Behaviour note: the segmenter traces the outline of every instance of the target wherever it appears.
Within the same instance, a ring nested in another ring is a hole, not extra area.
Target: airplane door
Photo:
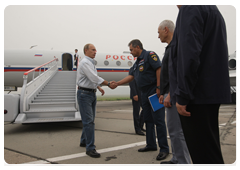
[[[73,56],[72,55],[68,53],[64,53],[62,56],[62,70],[65,71],[72,71],[73,69]]]

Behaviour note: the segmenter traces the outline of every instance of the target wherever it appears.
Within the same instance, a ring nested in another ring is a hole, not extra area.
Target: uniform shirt
[[[171,41],[170,44],[166,47],[164,56],[162,60],[161,72],[160,79],[160,94],[163,95],[169,92],[169,79],[168,68],[169,52],[169,48],[171,44]]]
[[[183,6],[180,8],[176,23],[176,26],[170,48],[169,69],[170,93],[173,103],[177,102],[182,105],[193,104],[213,104],[228,103],[231,101],[230,90],[230,86],[228,64],[228,52],[226,30],[224,19],[216,6],[200,6],[194,5],[192,6]]]
[[[134,76],[135,79],[137,83],[137,85],[143,92],[147,90],[151,85],[157,85],[156,72],[156,71],[160,66],[161,68],[161,63],[158,56],[155,52],[151,52],[144,50],[143,50],[141,54],[137,59],[133,66],[132,65],[133,69],[130,69],[129,74],[130,75]]]
[[[103,79],[97,75],[97,71],[94,64],[94,60],[91,58],[87,56],[85,56],[81,61],[79,64],[77,71],[77,85],[84,88],[93,89],[95,89],[105,80]]]

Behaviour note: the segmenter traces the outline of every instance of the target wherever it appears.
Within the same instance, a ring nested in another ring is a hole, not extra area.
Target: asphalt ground
[[[95,140],[96,150],[101,154],[101,158],[91,158],[85,154],[85,148],[79,146],[80,138],[82,130],[82,122],[76,122],[48,123],[21,125],[23,124],[14,124],[7,122],[4,123],[4,166],[13,166],[17,164],[32,165],[58,164],[71,165],[92,165],[96,164],[107,165],[109,164],[114,165],[159,165],[160,161],[155,160],[160,150],[142,153],[136,151],[146,145],[145,136],[140,136],[135,134],[133,123],[132,107],[131,100],[124,100],[122,101],[99,101],[97,104],[97,110],[95,122]],[[235,168],[236,164],[236,105],[222,105],[220,108],[219,121],[221,146],[225,164]],[[172,156],[170,148],[170,154],[164,161],[170,160]],[[169,146],[171,146],[169,136],[168,138]]]

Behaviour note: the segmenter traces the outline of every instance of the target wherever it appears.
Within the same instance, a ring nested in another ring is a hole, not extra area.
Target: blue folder
[[[156,93],[148,97],[150,103],[154,112],[162,108],[163,106],[164,108],[164,105],[159,103],[159,99]]]

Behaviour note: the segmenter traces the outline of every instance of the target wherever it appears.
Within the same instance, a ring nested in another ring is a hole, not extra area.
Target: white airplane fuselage
[[[68,71],[67,65],[67,61],[70,57],[72,67],[72,71],[76,71],[76,67],[74,64],[74,53],[68,52],[55,51],[49,50],[50,51],[42,50],[35,50],[32,49],[28,50],[4,50],[4,86],[11,86],[22,87],[23,83],[23,74],[27,71],[39,66],[50,61],[54,59],[54,57],[58,58],[58,71]],[[120,80],[128,75],[129,69],[134,63],[136,59],[130,54],[119,54],[101,53],[97,53],[95,58],[97,71],[99,76],[108,81],[114,80],[116,81]],[[79,61],[84,57],[84,53],[79,53]],[[32,80],[32,76],[29,74],[28,82]],[[40,74],[37,71],[35,74],[36,75]]]

